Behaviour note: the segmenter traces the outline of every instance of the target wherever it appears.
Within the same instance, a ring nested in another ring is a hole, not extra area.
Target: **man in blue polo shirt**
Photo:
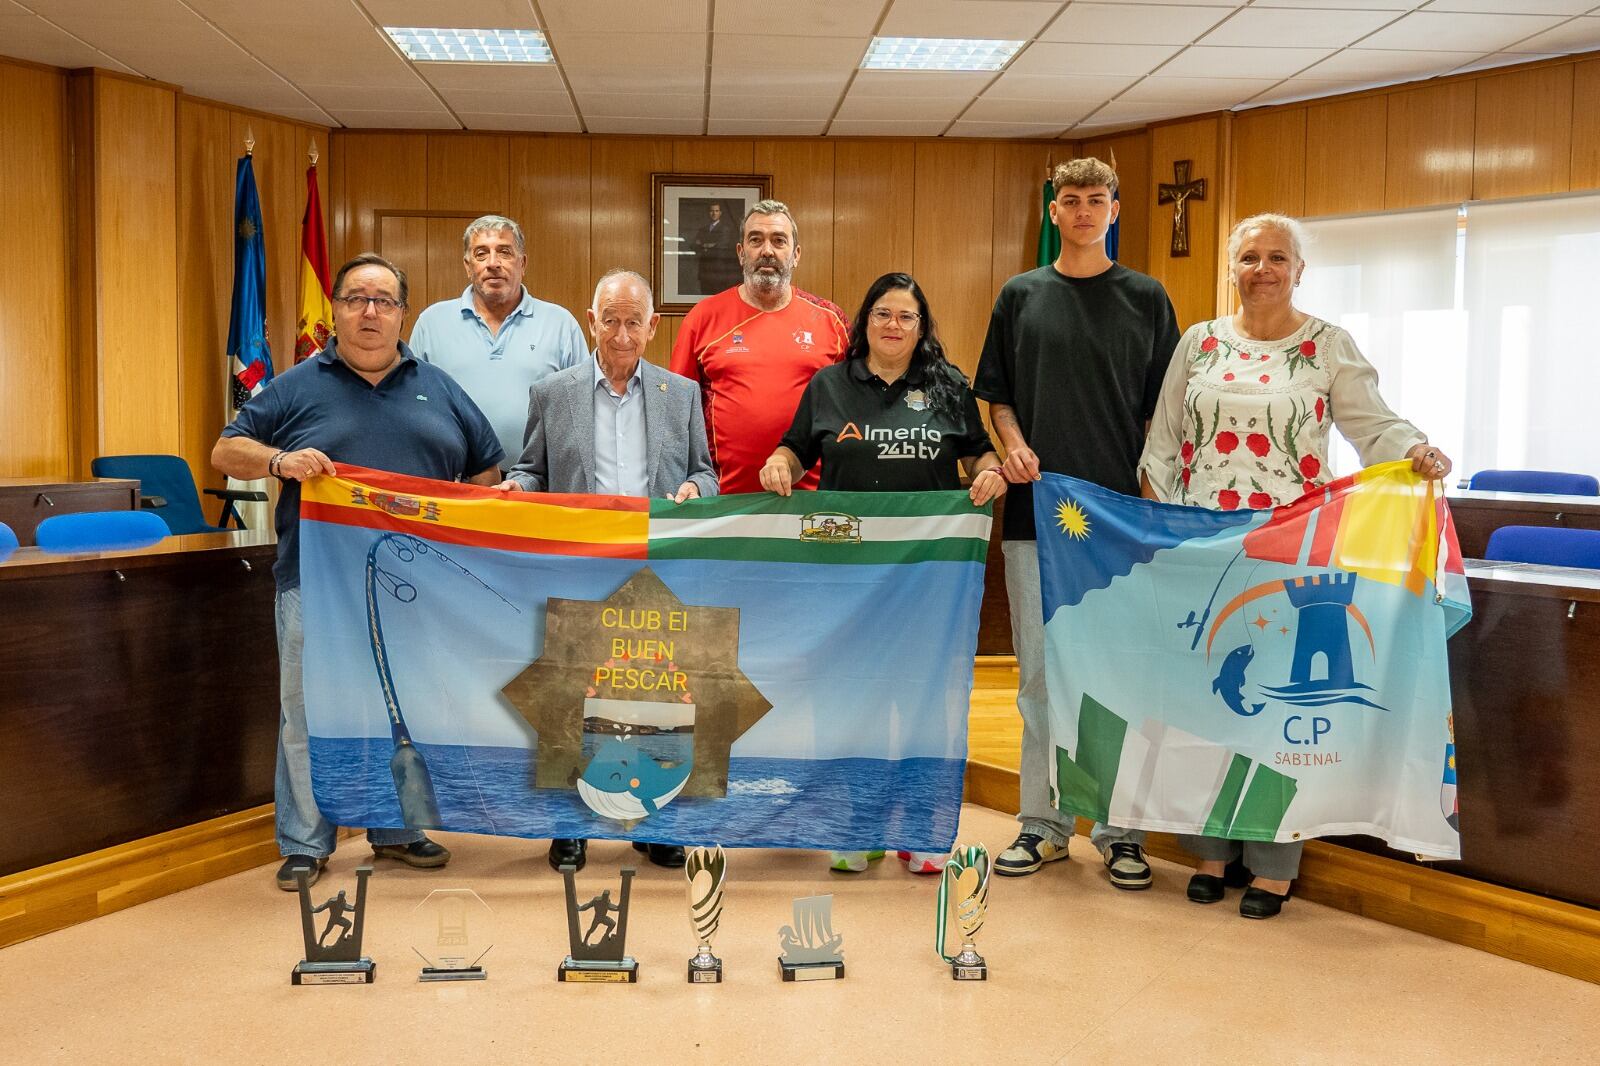
[[[534,298],[522,285],[527,262],[523,232],[515,221],[500,215],[487,215],[472,221],[463,234],[463,260],[469,284],[460,297],[431,305],[420,314],[413,329],[410,348],[420,360],[439,366],[456,379],[490,419],[508,461],[522,454],[531,385],[550,374],[587,360],[589,349],[577,320],[563,307]]]
[[[275,786],[277,844],[285,859],[276,876],[279,888],[296,891],[295,872],[303,868],[314,883],[335,847],[337,829],[321,815],[313,796],[302,678],[302,635],[298,532],[301,481],[335,471],[335,461],[415,476],[494,485],[504,456],[490,423],[461,387],[439,368],[419,362],[400,338],[408,288],[404,273],[377,255],[365,254],[340,267],[332,287],[336,335],[317,356],[291,368],[247,403],[213,448],[212,463],[222,473],[248,481],[272,475],[283,483],[275,518],[278,541],[275,608],[280,665],[280,727]],[[416,829],[371,829],[367,833],[375,855],[423,868],[444,866],[451,853]]]

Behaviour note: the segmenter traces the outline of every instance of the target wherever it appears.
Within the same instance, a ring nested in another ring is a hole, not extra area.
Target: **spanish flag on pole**
[[[313,355],[325,345],[332,333],[330,272],[316,176],[316,164],[314,160],[306,171],[307,191],[306,211],[302,223],[302,250],[299,267],[298,319],[294,361],[298,364]]]

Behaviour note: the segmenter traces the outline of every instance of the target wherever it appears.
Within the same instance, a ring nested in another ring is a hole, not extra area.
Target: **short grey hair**
[[[781,201],[769,198],[758,201],[748,209],[741,223],[740,241],[742,242],[745,230],[751,217],[759,214],[764,215],[781,214],[790,221],[795,244],[799,245],[798,234],[798,225],[788,205]]]
[[[602,275],[597,284],[592,298],[591,309],[598,313],[599,297],[607,286],[620,279],[627,279],[637,283],[646,293],[648,310],[654,314],[653,291],[648,281],[640,274],[631,270],[620,268],[613,268]]]
[[[1273,213],[1261,213],[1243,219],[1233,227],[1227,242],[1227,263],[1231,267],[1237,262],[1240,249],[1247,234],[1256,229],[1276,229],[1288,237],[1293,254],[1299,262],[1304,263],[1304,247],[1311,242],[1311,237],[1301,222],[1290,216]]]
[[[525,240],[521,228],[514,220],[500,215],[491,214],[482,216],[472,221],[465,229],[462,240],[463,256],[469,256],[474,237],[481,233],[497,233],[509,229],[513,236],[514,245],[518,254],[525,254]]]

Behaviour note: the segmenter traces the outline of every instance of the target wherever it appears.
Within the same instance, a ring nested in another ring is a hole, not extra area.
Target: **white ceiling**
[[[358,0],[0,0],[0,54],[67,67],[98,66],[180,85],[192,94],[332,126],[617,133],[926,136],[1079,138],[1169,117],[1297,100],[1600,48],[1600,0],[950,0]],[[412,64],[382,34],[381,25],[543,29],[558,60],[550,67]],[[857,69],[872,35],[1021,39],[1027,42],[1005,70],[995,74],[862,72]]]

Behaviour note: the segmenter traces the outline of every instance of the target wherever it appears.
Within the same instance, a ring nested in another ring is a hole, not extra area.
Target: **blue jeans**
[[[322,816],[313,796],[303,681],[303,632],[300,588],[278,593],[275,602],[275,621],[280,664],[280,724],[274,792],[275,802],[276,841],[282,856],[303,855],[320,858],[330,855],[336,846],[336,827]],[[421,831],[406,829],[371,829],[366,836],[373,845],[406,844],[425,838]]]
[[[1050,780],[1055,758],[1046,685],[1043,611],[1036,541],[1007,540],[1002,542],[1012,635],[1019,672],[1017,705],[1023,726],[1020,766],[1020,806],[1018,818],[1024,832],[1036,834],[1059,846],[1065,845],[1075,832],[1074,819],[1060,812],[1054,802]],[[1118,840],[1144,844],[1145,832],[1096,823],[1091,834],[1092,844],[1102,851]]]

